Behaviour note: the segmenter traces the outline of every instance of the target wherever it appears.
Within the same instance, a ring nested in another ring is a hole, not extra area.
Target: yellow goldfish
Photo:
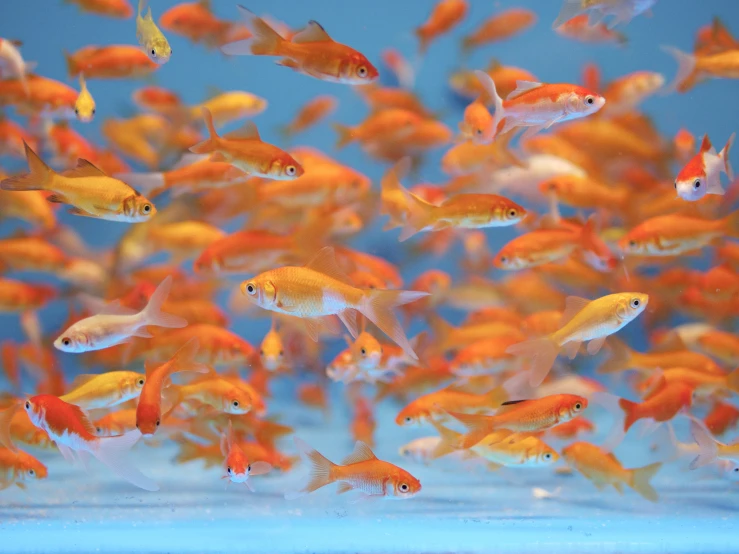
[[[147,8],[146,14],[142,17],[141,13],[147,3],[147,0],[139,0],[136,22],[136,34],[138,42],[151,61],[157,64],[162,65],[169,61],[172,53],[172,49],[166,38],[153,20],[150,7]]]
[[[96,105],[94,99],[88,89],[86,83],[83,73],[80,73],[79,77],[80,87],[80,92],[75,102],[74,111],[79,121],[86,123],[92,121],[96,112]]]
[[[108,408],[138,397],[145,383],[145,374],[130,371],[112,371],[97,375],[80,375],[76,377],[71,386],[71,390],[60,398],[66,402],[77,405],[85,410]]]

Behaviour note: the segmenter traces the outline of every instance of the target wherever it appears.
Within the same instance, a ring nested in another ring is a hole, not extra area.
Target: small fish
[[[248,413],[252,408],[252,398],[244,389],[228,379],[220,376],[213,371],[209,371],[208,373],[195,379],[184,385],[178,386],[175,390],[178,396],[178,401],[186,401],[194,400],[211,407],[223,413],[238,415]]]
[[[157,64],[162,65],[168,62],[172,53],[172,49],[167,40],[152,18],[151,7],[149,6],[143,18],[141,14],[148,0],[139,0],[136,21],[136,36],[140,46],[150,59]]]
[[[608,453],[597,446],[586,442],[576,442],[562,449],[562,456],[578,471],[588,479],[600,490],[604,489],[607,485],[612,485],[617,491],[622,492],[623,485],[630,487],[646,499],[652,502],[657,502],[659,496],[650,483],[653,476],[658,472],[662,465],[661,463],[654,463],[638,469],[625,469],[618,460],[613,453]]]
[[[0,182],[0,189],[11,191],[43,190],[51,192],[47,199],[55,203],[64,203],[72,205],[70,212],[75,215],[104,219],[109,221],[132,222],[146,221],[157,212],[155,206],[124,182],[107,176],[90,162],[80,158],[76,168],[63,174],[57,173],[45,164],[29,146],[25,144],[26,157],[29,165],[30,173],[22,176],[8,178]]]
[[[591,43],[610,43],[614,42],[622,45],[626,43],[627,39],[624,34],[608,28],[608,26],[602,23],[590,24],[588,14],[580,14],[564,22],[554,29],[559,35],[582,42]]]
[[[82,12],[114,18],[127,19],[133,15],[133,9],[128,0],[67,0],[67,3],[76,4]]]
[[[244,452],[234,438],[234,433],[230,419],[227,433],[222,433],[220,444],[221,452],[225,458],[224,463],[226,474],[223,478],[227,478],[231,483],[243,483],[252,492],[256,492],[249,480],[250,476],[262,475],[270,472],[273,468],[269,463],[262,461],[256,461],[250,463]]]
[[[315,125],[330,115],[336,110],[338,103],[336,97],[329,95],[322,95],[314,98],[301,107],[292,122],[280,128],[282,135],[286,137],[291,137],[306,130]]]
[[[309,21],[307,26],[288,41],[279,34],[266,22],[242,6],[238,6],[240,13],[253,34],[252,38],[223,45],[220,49],[227,55],[277,56],[282,58],[278,64],[292,69],[297,72],[325,81],[343,84],[362,85],[375,81],[380,74],[364,55],[349,47],[334,41],[320,24],[313,20]]]
[[[725,194],[720,177],[723,172],[732,182],[734,178],[733,170],[729,160],[729,153],[735,137],[735,132],[729,138],[724,148],[717,154],[707,135],[704,135],[700,150],[680,171],[677,176],[674,184],[678,195],[686,201],[698,201],[707,194],[716,194],[721,195]]]
[[[270,330],[265,336],[260,345],[259,355],[263,367],[269,371],[273,372],[285,367],[286,365],[285,351],[282,338],[276,324],[276,320],[273,318]]]
[[[613,17],[608,24],[609,30],[620,23],[628,23],[636,16],[646,12],[650,12],[651,8],[658,0],[565,0],[558,17],[552,25],[555,29],[567,21],[584,12],[590,12],[591,22],[596,24],[608,17]]]
[[[59,398],[64,401],[76,405],[85,410],[108,408],[118,405],[138,397],[145,383],[145,375],[131,371],[109,371],[99,375],[78,375],[70,385],[71,390]]]
[[[79,121],[87,123],[92,121],[96,112],[96,105],[94,99],[88,89],[86,83],[83,72],[79,74],[80,88],[80,92],[74,106],[75,114]]]
[[[449,32],[460,23],[466,17],[469,6],[467,0],[439,0],[434,6],[427,20],[414,31],[419,40],[419,50],[421,54],[425,53],[432,42],[440,36]]]
[[[214,125],[221,126],[245,118],[251,118],[257,116],[267,108],[268,104],[267,100],[254,94],[244,91],[231,91],[229,92],[222,92],[201,103],[189,108],[190,117],[194,120],[201,118],[203,108],[207,108],[211,113],[214,121]]]
[[[190,151],[196,154],[211,154],[210,162],[226,162],[248,175],[263,177],[278,180],[293,180],[303,175],[304,169],[292,156],[273,145],[263,142],[255,125],[251,122],[245,127],[243,136],[238,139],[227,139],[218,135],[214,126],[211,113],[207,108],[203,108],[203,114],[209,133],[209,138],[191,147]]]
[[[687,385],[683,382],[668,382],[664,379],[656,385],[655,390],[640,403],[633,402],[623,398],[619,400],[619,405],[624,412],[624,431],[628,431],[635,422],[641,419],[650,418],[658,422],[668,421],[675,417],[680,411],[690,407],[692,403],[693,387]]]
[[[559,352],[563,348],[570,358],[575,358],[582,342],[589,341],[587,350],[590,355],[596,355],[608,336],[620,330],[644,311],[648,303],[649,295],[629,291],[605,296],[592,301],[574,296],[567,297],[565,310],[562,317],[561,328],[556,332],[546,337],[516,344],[507,349],[508,353],[533,359],[529,378],[531,386],[539,386],[550,370]]]
[[[45,479],[48,475],[48,469],[43,463],[31,455],[20,450],[12,450],[0,447],[0,491],[9,487],[14,484],[21,489],[25,489],[25,485],[24,481],[31,480]]]
[[[710,78],[719,79],[725,78],[734,79],[739,78],[739,49],[736,48],[705,55],[692,55],[681,51],[673,47],[663,46],[662,50],[674,57],[678,64],[677,75],[671,84],[667,86],[666,92],[677,91],[683,93],[690,91],[695,85]]]
[[[79,321],[64,331],[54,342],[55,348],[64,352],[79,353],[104,349],[127,341],[132,337],[143,337],[147,338],[153,336],[146,330],[146,326],[156,326],[172,328],[181,328],[187,326],[187,321],[179,317],[165,313],[161,309],[169,294],[173,278],[169,277],[163,281],[152,295],[146,307],[138,313],[133,310],[124,307],[117,301],[108,304],[96,315]]]
[[[28,62],[24,61],[15,43],[7,39],[0,38],[0,72],[5,80],[9,77],[14,77],[20,80],[23,89],[28,97],[30,93],[27,77],[30,72],[38,65],[34,62]]]
[[[468,52],[481,46],[508,39],[524,31],[535,24],[537,20],[536,14],[530,10],[519,8],[511,8],[498,13],[490,17],[484,21],[472,32],[464,37],[462,41],[462,48],[463,52]]]
[[[403,499],[414,497],[421,489],[421,483],[408,472],[388,462],[379,460],[368,446],[361,442],[357,442],[352,453],[342,461],[341,466],[331,462],[296,436],[294,440],[303,460],[312,468],[309,479],[305,486],[297,493],[285,495],[289,499],[296,498],[335,482],[340,482],[337,492],[341,494],[353,490],[360,490],[363,494],[361,498],[388,497]]]

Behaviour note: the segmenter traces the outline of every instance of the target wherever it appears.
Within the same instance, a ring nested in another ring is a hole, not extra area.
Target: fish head
[[[352,85],[364,85],[369,84],[377,80],[379,76],[379,72],[375,66],[363,55],[358,52],[354,52],[341,63],[339,70],[339,82]]]
[[[271,161],[269,172],[270,177],[275,180],[293,180],[302,176],[306,171],[300,163],[287,153],[283,152]]]
[[[503,249],[494,257],[493,262],[494,267],[504,270],[511,270],[524,269],[526,266],[526,261],[519,257],[513,252],[506,249]]]
[[[631,321],[644,311],[649,301],[649,297],[647,294],[635,292],[626,292],[620,294],[618,300],[618,304],[616,308],[616,316],[623,322],[627,322]]]
[[[383,352],[382,346],[376,338],[366,332],[362,332],[352,346],[352,353],[355,364],[363,369],[370,369],[377,368],[381,360]]]
[[[252,302],[265,309],[269,310],[277,305],[277,289],[274,282],[268,274],[263,274],[256,277],[251,280],[242,282],[240,287],[243,294]]]
[[[538,450],[537,460],[540,464],[545,465],[549,465],[557,462],[560,457],[558,453],[552,448],[548,445],[542,441],[537,441],[540,442],[540,447]]]
[[[239,452],[235,455],[230,453],[226,460],[226,472],[229,480],[234,483],[243,483],[247,481],[249,476],[250,467],[243,454]]]
[[[696,172],[681,171],[674,183],[674,187],[679,197],[687,201],[697,201],[706,195],[708,184],[706,175],[704,170]]]
[[[409,405],[399,412],[399,413],[396,417],[395,421],[397,425],[402,426],[413,425],[411,424],[419,423],[423,420],[424,414],[419,409],[412,405]]]
[[[284,364],[285,354],[284,347],[279,333],[275,330],[271,330],[264,338],[260,346],[260,359],[264,368],[270,371],[275,371]]]
[[[162,36],[161,38],[153,39],[146,48],[146,53],[151,61],[157,64],[162,65],[168,62],[172,53],[172,49],[167,40]]]
[[[252,399],[246,392],[235,386],[222,398],[222,408],[223,412],[235,415],[242,415],[248,413],[252,407]]]
[[[54,342],[54,347],[58,350],[69,353],[81,353],[89,351],[91,344],[90,339],[86,333],[70,328],[57,338]]]
[[[404,499],[413,497],[422,489],[420,481],[404,470],[398,468],[397,472],[392,479],[392,489],[388,491],[388,495],[400,499]]]
[[[588,402],[587,398],[575,395],[564,394],[561,403],[559,404],[558,411],[559,421],[564,422],[569,421],[580,415],[588,406]]]
[[[131,222],[143,222],[148,220],[157,213],[157,210],[153,203],[138,193],[131,198],[124,201],[124,214],[129,218]]]
[[[161,415],[160,406],[157,404],[139,402],[136,413],[136,427],[144,437],[152,437],[161,424]]]
[[[30,479],[45,479],[48,475],[48,470],[46,466],[33,456],[19,451],[20,456],[21,466],[25,476]]]
[[[75,105],[74,111],[75,115],[80,122],[86,123],[91,122],[94,118],[96,111],[95,105],[86,102],[82,102],[78,101]]]
[[[602,96],[592,91],[578,87],[577,89],[570,93],[566,100],[566,110],[568,114],[583,117],[597,112],[605,105],[606,99]]]
[[[521,222],[527,215],[526,209],[512,201],[504,198],[502,203],[500,200],[494,199],[490,207],[491,220],[504,222],[509,225],[512,225]]]

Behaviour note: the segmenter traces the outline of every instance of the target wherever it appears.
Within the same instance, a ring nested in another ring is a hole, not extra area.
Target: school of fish
[[[449,87],[463,103],[450,105],[459,127],[447,127],[413,90],[420,59],[432,64],[435,48],[457,44],[463,56],[528,32],[541,18],[526,8],[495,9],[463,37],[458,26],[469,18],[469,0],[437,0],[414,30],[415,51],[403,53],[390,45],[376,61],[346,44],[366,27],[327,29],[313,19],[293,29],[278,20],[289,13],[258,14],[233,4],[230,19],[217,17],[209,0],[181,3],[161,13],[144,0],[66,0],[84,13],[116,19],[131,30],[129,44],[92,45],[63,54],[71,85],[46,77],[22,57],[23,44],[3,36],[0,45],[0,156],[27,162],[27,171],[0,173],[0,218],[23,224],[0,240],[0,311],[12,317],[27,339],[20,342],[0,337],[3,391],[0,395],[0,491],[55,476],[42,461],[58,454],[79,467],[76,479],[94,462],[141,490],[156,491],[160,485],[146,474],[147,450],[175,443],[177,464],[194,461],[223,468],[221,478],[256,492],[269,473],[291,471],[300,455],[309,474],[302,488],[284,494],[289,500],[337,482],[337,493],[407,499],[434,487],[413,477],[413,465],[447,463],[459,468],[479,463],[483,471],[537,468],[580,475],[599,490],[628,488],[650,502],[660,498],[651,481],[665,463],[727,476],[739,465],[739,445],[718,441],[739,426],[739,334],[739,212],[729,209],[739,196],[730,158],[734,139],[680,130],[673,138],[661,135],[640,105],[654,94],[682,94],[710,79],[739,79],[739,42],[719,18],[699,22],[692,54],[662,45],[677,62],[676,78],[638,69],[606,84],[593,63],[583,68],[581,82],[541,83],[531,72],[496,60],[484,68],[461,69],[450,76]],[[252,56],[233,61],[257,74],[268,56],[293,73],[296,99],[304,78],[322,82],[321,95],[308,99],[279,130],[280,143],[266,142],[252,119],[270,108],[269,99],[244,91],[221,91],[195,106],[184,103],[177,91],[149,80],[162,65],[184,63],[171,46],[186,41],[202,45],[214,56]],[[649,13],[658,0],[565,0],[550,30],[564,40],[621,45],[627,42],[626,23]],[[343,395],[355,448],[337,464],[298,437],[277,402],[328,412],[338,408],[329,391]],[[643,467],[625,467],[612,452],[623,440],[640,442],[629,430],[644,419],[645,432],[667,436],[669,454]],[[138,111],[126,117],[102,111],[93,98],[99,80],[146,78],[131,98]],[[373,453],[377,425],[423,426],[429,435],[391,446],[396,455],[387,462]],[[377,220],[400,265],[349,245]],[[366,113],[352,121],[335,121],[336,88],[348,84],[367,105]],[[294,144],[302,132],[330,120],[338,139],[333,153]],[[93,250],[75,227],[79,217],[99,232],[122,225],[126,230],[111,250]],[[257,346],[228,329],[234,318],[270,318],[272,326]],[[340,161],[343,148],[357,148],[385,172],[379,184]],[[454,255],[463,277],[432,268],[407,282],[403,265],[423,258],[442,268]],[[429,152],[440,152],[444,185],[421,181]],[[634,350],[619,331],[637,326],[651,347]],[[595,441],[597,409],[612,415],[606,441]],[[100,118],[105,147],[85,139],[84,125]],[[685,267],[683,256],[713,255],[706,271]],[[64,356],[86,371],[70,379],[59,367]],[[293,398],[273,397],[277,380],[292,382]],[[380,402],[396,405],[395,421],[377,417]],[[498,232],[512,238],[494,253],[487,243]],[[45,310],[52,305],[66,307],[66,320],[47,318]],[[673,424],[682,419],[692,435],[679,443]],[[345,342],[347,347],[328,360],[325,349]],[[440,312],[465,313],[453,326]],[[581,375],[582,365],[595,367],[595,378]],[[221,129],[237,121],[244,124],[232,133]],[[411,324],[427,329],[409,338]],[[554,494],[535,488],[538,499]],[[228,293],[226,309],[216,299]]]

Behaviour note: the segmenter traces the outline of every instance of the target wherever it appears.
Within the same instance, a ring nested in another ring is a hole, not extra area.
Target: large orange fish
[[[102,47],[94,46],[88,46],[72,54],[65,53],[69,77],[76,77],[83,73],[87,79],[116,79],[139,78],[148,75],[157,70],[161,66],[150,60],[146,53],[136,46],[122,45],[111,45]]]

